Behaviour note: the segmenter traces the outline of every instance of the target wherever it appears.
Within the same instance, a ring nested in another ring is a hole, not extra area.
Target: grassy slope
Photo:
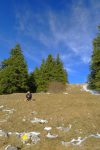
[[[2,150],[5,144],[6,145],[11,144],[15,145],[19,145],[21,146],[23,150],[33,149],[38,150],[80,150],[78,149],[85,150],[99,150],[100,148],[100,139],[90,138],[81,144],[81,146],[72,146],[70,145],[66,147],[61,144],[61,141],[69,141],[73,138],[76,138],[80,136],[83,137],[87,136],[94,133],[100,133],[100,96],[95,96],[80,90],[82,86],[78,85],[70,85],[66,91],[70,94],[64,95],[66,94],[33,94],[33,99],[36,99],[34,100],[29,102],[25,101],[25,94],[21,94],[1,95],[0,98],[0,105],[4,105],[4,106],[9,108],[13,108],[17,111],[10,115],[8,122],[0,123],[0,128],[5,130],[14,132],[16,131],[20,132],[37,131],[41,132],[41,140],[39,143],[28,148],[20,143],[19,139],[16,139],[16,137],[12,137],[8,139],[4,138],[1,138],[1,142],[0,146]],[[52,126],[53,128],[52,132],[51,133],[60,135],[57,139],[48,139],[44,136],[48,133],[42,129],[46,126]],[[35,117],[37,117],[41,118],[46,119],[48,120],[48,124],[34,124],[30,123],[30,120]],[[70,123],[72,125],[72,129],[69,132],[59,131],[55,128],[58,126],[62,126],[63,123],[66,128]],[[0,117],[4,119],[4,113],[0,111]],[[25,116],[26,120],[24,123],[22,120]],[[33,111],[35,111],[39,114],[32,114]]]

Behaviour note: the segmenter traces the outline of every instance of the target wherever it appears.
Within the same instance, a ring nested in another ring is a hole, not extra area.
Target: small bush
[[[53,81],[49,83],[48,88],[48,92],[53,93],[59,93],[64,92],[66,88],[66,84],[65,84],[61,82],[55,81]]]

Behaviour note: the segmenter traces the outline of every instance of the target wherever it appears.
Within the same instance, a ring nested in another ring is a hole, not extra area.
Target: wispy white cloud
[[[30,54],[29,52],[25,51],[24,53],[25,57],[26,57],[30,60],[38,64],[39,62],[39,61],[38,57],[33,57],[35,56],[31,54],[33,53]]]
[[[70,67],[66,67],[65,69],[67,70],[68,74],[76,74],[78,72]]]
[[[27,11],[23,13],[18,11],[17,14],[17,18],[16,23],[17,21],[17,27],[18,31],[24,34],[29,36],[32,40],[36,40],[42,44],[44,46],[48,48],[55,49],[60,49],[64,48],[65,52],[63,56],[62,57],[66,63],[66,57],[68,57],[67,52],[70,56],[70,60],[72,60],[74,54],[76,56],[74,57],[79,57],[79,61],[83,63],[88,64],[89,62],[92,50],[92,41],[94,37],[94,31],[96,31],[96,27],[100,22],[99,23],[100,6],[100,2],[99,0],[93,1],[95,0],[88,1],[90,2],[89,7],[85,6],[84,0],[77,0],[77,2],[75,1],[74,0],[70,9],[71,13],[68,15],[67,11],[65,8],[62,12],[56,13],[52,10],[49,9],[49,10],[44,13],[40,14],[33,14],[32,10],[31,9],[27,9]],[[28,58],[29,57],[28,55],[30,54],[27,54]],[[30,58],[31,60],[31,55]]]
[[[4,37],[6,36],[0,35],[0,43],[5,43],[5,45],[9,45],[11,48],[13,40],[8,39],[10,38],[5,37],[7,38]]]

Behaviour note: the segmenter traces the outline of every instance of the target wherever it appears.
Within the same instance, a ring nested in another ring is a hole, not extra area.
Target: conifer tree
[[[41,66],[39,67],[41,68],[38,68],[36,67],[33,74],[34,74],[35,82],[36,87],[36,91],[39,92],[43,91],[46,92],[47,88],[47,82],[46,78],[47,80],[46,73],[45,61],[43,58]]]
[[[91,64],[90,69],[91,72],[89,76],[89,88],[95,90],[100,91],[100,25],[99,28],[99,32],[96,38],[94,39],[93,44],[93,52],[91,60]]]
[[[36,86],[34,74],[32,71],[29,75],[28,82],[29,91],[35,93],[36,91]]]
[[[23,92],[27,90],[28,89],[28,85],[27,81],[28,77],[27,65],[26,63],[23,55],[22,52],[20,45],[17,44],[15,47],[15,48],[12,49],[10,53],[10,57],[9,58],[4,60],[1,64],[0,75],[0,93],[8,93],[19,92]]]
[[[35,82],[36,92],[40,92],[41,91],[40,88],[41,79],[40,76],[40,71],[38,67],[36,67],[33,73],[34,78]]]
[[[58,53],[56,60],[55,69],[55,80],[59,82],[66,83],[68,83],[67,74],[66,70],[64,69],[62,61],[61,62],[60,58]]]
[[[45,68],[46,76],[46,80],[49,82],[55,80],[55,61],[52,55],[50,54],[49,54],[46,60]]]
[[[40,86],[40,91],[42,91],[46,92],[47,90],[47,84],[48,80],[46,67],[46,63],[44,59],[43,58],[42,63],[40,67],[40,83],[39,88]]]

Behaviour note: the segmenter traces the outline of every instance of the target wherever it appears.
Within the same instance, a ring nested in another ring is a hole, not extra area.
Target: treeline
[[[99,31],[96,38],[93,40],[93,53],[91,58],[90,73],[88,80],[88,82],[89,86],[87,86],[91,89],[98,91],[100,91],[100,26],[98,27]]]
[[[28,71],[27,63],[26,62],[20,46],[20,45],[17,44],[11,51],[10,53],[10,57],[1,62],[0,71],[0,94],[7,93],[21,92],[25,92],[29,90],[32,92],[42,92],[40,91],[47,92],[48,90],[49,84],[56,81],[56,83],[58,82],[64,85],[67,83],[68,83],[67,74],[66,70],[64,69],[63,64],[58,54],[55,60],[51,54],[49,55],[48,56],[46,60],[43,59],[39,69],[37,66],[33,72],[29,74]]]
[[[42,92],[40,91],[46,92],[48,91],[51,83],[52,83],[52,89],[55,90],[57,85],[58,86],[63,89],[64,86],[61,85],[66,85],[67,82],[68,84],[68,76],[66,71],[63,66],[63,64],[60,58],[59,53],[56,58],[52,58],[54,57],[50,54],[50,56],[49,54],[46,60],[43,59],[41,64],[39,68],[37,66],[35,69],[32,73],[29,74],[28,71],[27,63],[26,62],[20,46],[21,45],[16,45],[15,48],[12,49],[10,53],[10,57],[1,62],[0,69],[0,94],[7,93],[21,92],[25,92],[29,90],[32,92]],[[100,91],[100,25],[99,27],[99,31],[96,37],[93,41],[93,51],[91,59],[90,68],[90,73],[88,79],[88,88],[93,90]]]

